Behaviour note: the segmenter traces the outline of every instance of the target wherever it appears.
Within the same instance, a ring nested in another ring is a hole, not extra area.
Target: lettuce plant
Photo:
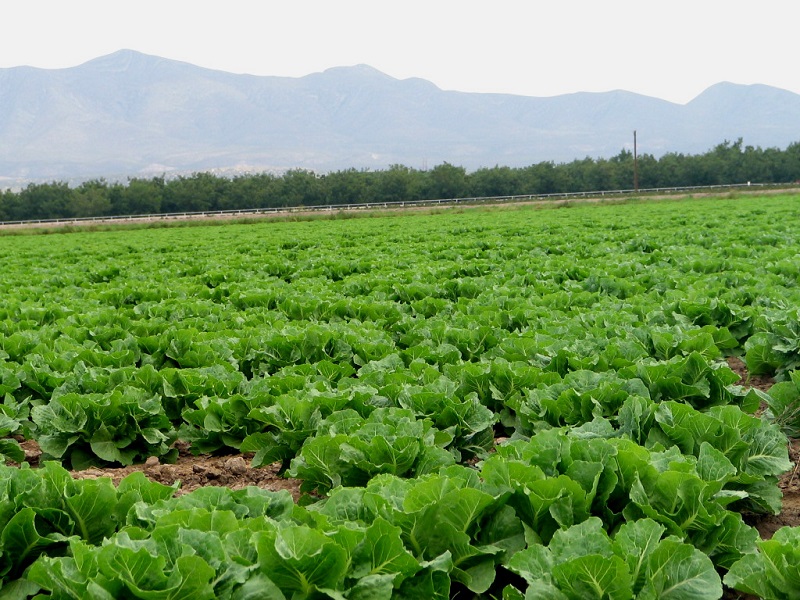
[[[177,451],[169,447],[176,438],[176,433],[165,413],[160,398],[138,388],[125,387],[115,389],[107,394],[67,394],[54,399],[48,404],[36,406],[32,409],[32,419],[38,427],[38,441],[46,457],[59,459],[79,470],[95,464],[114,464],[129,465],[137,461],[143,462],[148,456],[158,456],[170,461],[177,456]]]
[[[725,584],[736,590],[768,600],[795,600],[800,598],[800,527],[783,527],[776,532],[770,540],[761,540],[757,542],[758,552],[744,556],[741,560],[733,564],[724,579]]]
[[[533,545],[513,556],[506,567],[524,578],[528,585],[525,594],[515,588],[507,588],[503,597],[509,600],[584,600],[591,599],[632,600],[663,599],[686,600],[716,600],[722,596],[721,580],[712,563],[705,554],[673,536],[664,537],[665,528],[651,519],[643,519],[622,526],[613,538],[603,529],[599,518],[591,518],[581,523],[557,532],[547,546]]]

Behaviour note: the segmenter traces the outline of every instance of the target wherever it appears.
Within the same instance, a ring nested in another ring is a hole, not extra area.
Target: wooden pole
[[[635,129],[633,133],[634,137],[634,150],[633,154],[634,158],[634,191],[638,192],[639,188],[638,173],[638,167],[637,144],[637,133]]]

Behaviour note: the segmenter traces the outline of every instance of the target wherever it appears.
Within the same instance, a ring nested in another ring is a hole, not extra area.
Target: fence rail
[[[558,193],[436,199],[346,204],[304,205],[278,207],[186,212],[158,213],[84,217],[68,217],[49,219],[38,219],[7,221],[0,221],[0,226],[49,225],[65,225],[95,223],[118,223],[128,221],[147,221],[219,217],[254,216],[270,214],[282,214],[380,209],[487,203],[496,204],[524,201],[537,201],[600,198],[606,197],[678,193],[746,189],[786,188],[785,184],[748,183],[741,184],[724,184],[718,185],[651,188],[635,190],[630,189]]]

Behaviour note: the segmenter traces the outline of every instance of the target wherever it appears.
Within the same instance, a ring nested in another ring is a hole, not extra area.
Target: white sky
[[[68,67],[125,48],[231,72],[264,75],[301,76],[335,66],[366,63],[396,78],[422,77],[444,89],[546,96],[582,91],[626,90],[684,103],[718,81],[767,84],[800,93],[800,68],[796,65],[798,24],[794,0],[673,0],[669,1],[625,0],[424,0],[284,0],[280,2],[247,0],[1,0],[0,5],[0,68],[27,65],[45,68]]]

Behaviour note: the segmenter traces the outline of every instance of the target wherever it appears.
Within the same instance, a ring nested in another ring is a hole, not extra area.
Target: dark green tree
[[[420,173],[408,167],[397,164],[393,164],[386,170],[376,173],[375,182],[375,192],[378,197],[387,202],[415,200],[419,198],[421,179]]]
[[[281,200],[278,191],[280,184],[280,178],[272,174],[266,173],[237,176],[229,184],[225,198],[221,200],[220,206],[224,209],[273,208],[281,205]]]
[[[162,208],[162,212],[199,212],[213,210],[217,210],[225,194],[228,180],[209,173],[199,172],[186,177],[182,176],[168,182],[165,187]]]
[[[72,205],[72,191],[66,182],[54,182],[41,184],[31,183],[19,193],[19,201],[17,208],[20,212],[11,218],[28,219],[45,219],[64,218],[74,216]]]
[[[468,193],[466,171],[463,167],[451,165],[450,163],[445,162],[436,166],[430,171],[426,173],[425,182],[425,198],[430,199],[449,199],[462,197]]]
[[[278,206],[310,206],[324,204],[323,189],[318,178],[314,172],[303,169],[293,169],[286,172],[280,180],[276,188],[276,192],[279,198],[279,202]]]
[[[322,176],[318,182],[323,190],[322,195],[324,199],[324,204],[335,205],[354,204],[372,202],[376,195],[372,188],[373,179],[370,172],[353,169],[347,169]]]
[[[505,196],[516,195],[522,193],[521,179],[519,170],[497,165],[492,168],[482,168],[467,176],[469,180],[470,195],[478,197]]]
[[[92,180],[83,183],[72,191],[72,212],[75,217],[91,217],[109,215],[112,208],[110,193],[107,185],[104,180]]]
[[[128,185],[121,188],[113,190],[111,194],[112,212],[117,215],[136,214],[155,214],[163,212],[162,203],[164,193],[165,181],[163,177],[148,179],[130,179]]]

